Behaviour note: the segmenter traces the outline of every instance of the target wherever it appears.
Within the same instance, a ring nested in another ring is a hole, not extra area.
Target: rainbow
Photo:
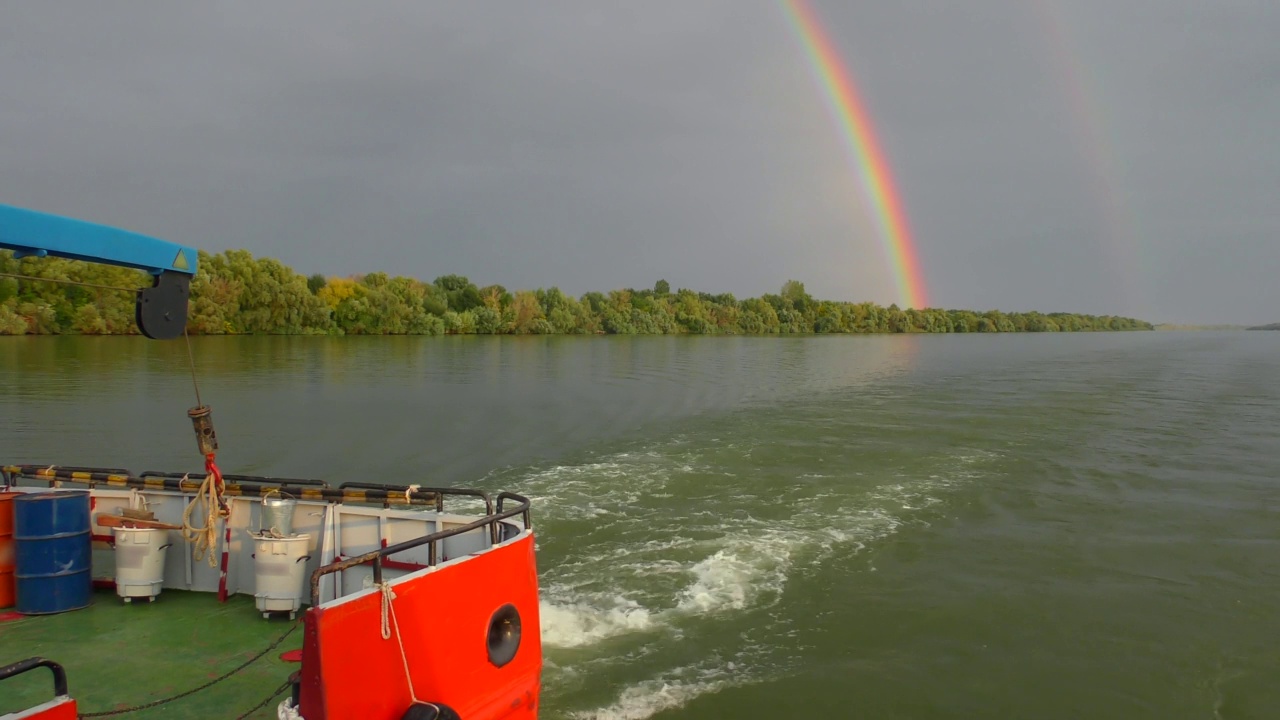
[[[1031,4],[1046,40],[1044,46],[1065,95],[1064,100],[1074,124],[1077,145],[1091,172],[1089,185],[1102,215],[1105,231],[1098,240],[1116,284],[1121,301],[1132,312],[1140,316],[1152,312],[1147,304],[1148,282],[1141,261],[1143,232],[1120,181],[1127,175],[1119,159],[1124,157],[1115,151],[1105,124],[1106,113],[1097,98],[1101,97],[1098,80],[1094,78],[1072,38],[1070,24],[1054,3],[1047,0],[1034,0]]]
[[[784,11],[804,48],[810,64],[843,137],[846,149],[860,179],[867,200],[873,211],[881,242],[888,259],[902,304],[906,307],[921,309],[928,306],[927,294],[916,248],[911,235],[901,196],[895,184],[883,151],[875,136],[869,113],[857,90],[854,78],[821,25],[807,0],[783,0]]]

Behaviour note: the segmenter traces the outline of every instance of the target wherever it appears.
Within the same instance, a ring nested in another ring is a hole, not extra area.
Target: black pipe
[[[246,483],[275,485],[314,486],[325,488],[329,487],[328,482],[317,479],[281,478],[262,476],[227,474],[223,474],[222,477],[225,482],[234,483]],[[140,478],[155,477],[180,479],[184,477],[194,481],[203,481],[207,475],[201,472],[181,473],[146,471],[141,474]]]
[[[40,657],[32,657],[0,668],[0,680],[4,680],[40,667],[47,667],[53,672],[55,697],[68,695],[68,685],[65,670],[59,663]]]
[[[275,485],[271,478],[260,478],[245,483],[228,482],[223,486],[226,497],[262,497],[274,492],[286,492],[298,499],[333,502],[377,502],[416,505],[431,504],[439,506],[441,502],[438,494],[433,491],[410,492],[406,503],[403,491],[388,490],[386,486],[354,489],[350,492],[330,488],[323,481],[305,480],[306,486]],[[86,483],[92,487],[97,483],[143,489],[160,489],[183,492],[194,492],[206,475],[202,473],[145,473],[140,477],[103,470],[75,469],[44,465],[22,465],[3,468],[14,478],[23,477],[51,483],[56,480]],[[251,478],[255,476],[224,476],[224,480],[234,478]],[[469,491],[455,491],[459,494],[471,495]]]
[[[418,487],[416,492],[433,493],[438,496],[437,511],[443,513],[443,495],[450,495],[482,498],[486,507],[486,514],[492,514],[494,510],[493,503],[487,493],[477,489],[463,488]],[[402,493],[410,490],[411,485],[392,485],[352,481],[339,484],[339,489],[353,488],[358,489],[396,491]]]

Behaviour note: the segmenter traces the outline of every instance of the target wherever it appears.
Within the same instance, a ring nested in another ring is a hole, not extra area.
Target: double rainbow
[[[897,189],[883,151],[875,136],[869,113],[857,90],[853,75],[842,60],[807,0],[783,0],[784,10],[804,48],[810,64],[840,131],[850,160],[855,168],[878,227],[880,240],[888,259],[902,306],[921,309],[928,306],[927,294],[916,248],[910,232],[900,193]]]

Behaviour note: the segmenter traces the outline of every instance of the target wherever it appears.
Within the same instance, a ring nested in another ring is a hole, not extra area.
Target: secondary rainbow
[[[905,307],[924,308],[928,306],[927,292],[905,210],[884,154],[875,136],[870,116],[858,91],[853,75],[838,53],[807,0],[783,0],[784,10],[804,49],[816,79],[821,87],[831,113],[840,130],[848,155],[856,170],[879,231],[880,240],[888,259],[901,302]]]
[[[1121,302],[1134,314],[1143,315],[1153,312],[1145,301],[1149,294],[1149,284],[1141,261],[1143,232],[1139,219],[1133,212],[1124,181],[1127,173],[1122,160],[1124,156],[1115,151],[1111,138],[1113,134],[1105,121],[1108,113],[1101,101],[1100,77],[1093,73],[1073,36],[1068,16],[1059,3],[1048,0],[1035,0],[1028,4],[1045,39],[1044,47],[1055,71],[1057,83],[1063,90],[1066,107],[1073,122],[1080,157],[1086,161],[1091,175],[1088,185],[1100,209],[1104,226],[1101,232],[1091,232],[1083,227],[1079,233],[1082,239],[1094,234],[1105,259],[1105,265],[1113,275]]]

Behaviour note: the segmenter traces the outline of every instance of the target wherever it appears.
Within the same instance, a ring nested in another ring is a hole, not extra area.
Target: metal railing
[[[385,505],[434,505],[438,511],[443,511],[443,494],[474,495],[479,491],[433,488],[410,490],[408,486],[392,486],[367,483],[346,483],[343,488],[333,489],[323,480],[280,478],[246,475],[224,475],[223,494],[228,497],[261,497],[273,492],[285,492],[298,499],[338,503],[371,503]],[[92,488],[100,486],[196,493],[207,476],[204,472],[181,473],[146,472],[138,476],[125,469],[29,464],[0,467],[5,486],[15,484],[19,478],[45,482],[52,488],[63,482],[79,483]]]
[[[42,657],[33,657],[0,667],[0,681],[4,680],[41,667],[46,667],[50,669],[53,675],[55,697],[63,696],[68,694],[68,684],[65,670],[59,663]]]
[[[375,583],[382,583],[383,560],[391,555],[428,544],[428,567],[438,565],[437,542],[481,528],[487,528],[491,545],[496,546],[507,539],[501,530],[503,521],[520,515],[525,529],[531,528],[531,503],[526,497],[510,492],[498,493],[496,502],[484,491],[465,488],[444,488],[352,482],[342,483],[336,490],[323,481],[240,475],[224,475],[224,494],[231,497],[260,497],[272,492],[288,493],[298,499],[339,503],[380,503],[387,507],[393,504],[433,505],[437,512],[444,512],[445,495],[480,499],[485,506],[485,515],[475,521],[332,563],[313,572],[311,580],[311,606],[319,605],[319,580],[325,575],[372,562]],[[60,482],[75,482],[94,487],[99,485],[192,493],[197,492],[206,475],[202,473],[165,473],[149,471],[137,477],[125,469],[45,465],[10,465],[0,467],[5,485],[12,485],[20,478],[46,482],[53,488]],[[514,508],[505,508],[506,500],[518,503]]]
[[[521,515],[525,531],[531,528],[531,501],[525,497],[509,492],[502,492],[497,497],[496,512],[485,496],[488,511],[486,516],[466,524],[374,550],[355,557],[343,559],[317,569],[311,575],[311,607],[317,607],[320,603],[320,581],[326,575],[366,564],[373,564],[373,581],[380,585],[383,581],[383,561],[391,555],[428,544],[428,568],[438,564],[437,542],[484,527],[488,527],[495,546],[499,544],[501,535],[499,529],[501,521]],[[518,503],[516,507],[504,509],[504,500],[512,500]],[[479,491],[469,491],[465,494],[479,493]]]

